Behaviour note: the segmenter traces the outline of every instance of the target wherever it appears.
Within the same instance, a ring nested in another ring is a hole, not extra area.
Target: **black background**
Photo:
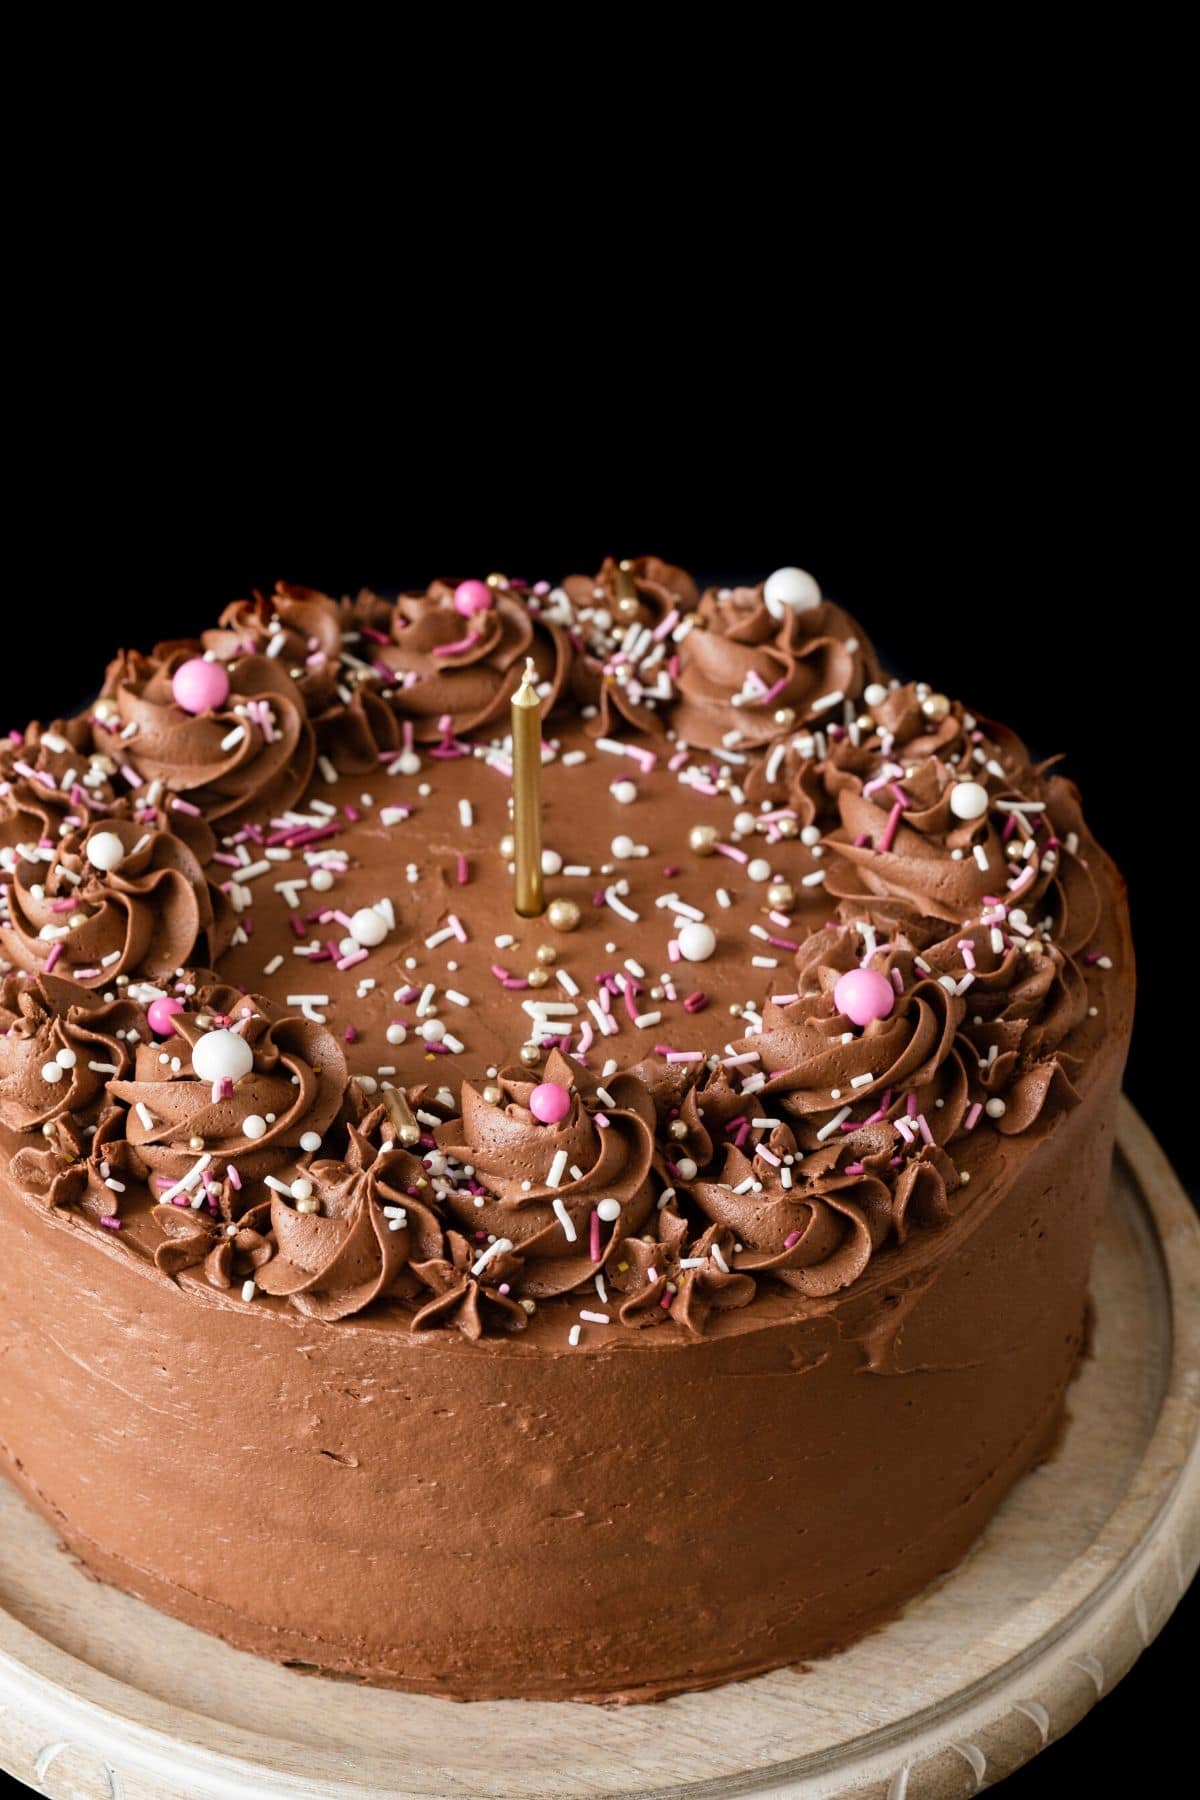
[[[1084,448],[1079,426],[1008,419],[1004,447],[979,460],[987,418],[960,444],[945,420],[933,462],[919,434],[889,446],[889,464],[851,451],[813,477],[761,448],[727,444],[719,474],[707,467],[703,442],[684,472],[675,463],[681,433],[637,406],[606,441],[607,469],[576,466],[581,428],[503,427],[482,413],[352,469],[327,448],[316,470],[299,428],[262,429],[231,483],[220,454],[177,479],[169,452],[152,476],[144,466],[98,489],[91,477],[105,461],[100,441],[53,532],[16,534],[29,556],[8,603],[57,654],[21,656],[1,690],[0,727],[48,717],[94,692],[113,646],[183,635],[208,623],[230,599],[282,576],[339,593],[366,583],[386,590],[498,569],[533,580],[596,567],[603,554],[652,551],[710,578],[757,578],[781,563],[799,562],[860,619],[896,672],[922,679],[1015,726],[1039,755],[1066,751],[1065,769],[1081,786],[1090,823],[1129,879],[1139,963],[1138,1022],[1127,1087],[1190,1182],[1188,1076],[1180,1070],[1181,1006],[1196,950],[1178,858],[1188,834],[1195,643],[1183,568],[1173,563],[1158,531],[1170,492],[1131,502],[1130,461],[1111,469],[1103,419]],[[1192,1722],[1173,1707],[1171,1672],[1193,1664],[1200,1608],[1195,1590],[1133,1672],[1075,1731],[1002,1788],[1016,1800],[1071,1794],[1115,1774],[1129,1743],[1152,1741],[1168,1757]],[[785,424],[806,432],[802,409]]]

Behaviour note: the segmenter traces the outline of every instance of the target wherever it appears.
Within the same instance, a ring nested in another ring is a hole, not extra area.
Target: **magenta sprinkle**
[[[854,1162],[845,1165],[844,1173],[852,1175],[862,1175],[865,1171],[865,1166],[860,1162]]]
[[[490,971],[496,979],[504,983],[511,979],[510,972],[501,965],[493,963],[490,967]]]
[[[784,1241],[784,1248],[789,1249],[799,1242],[802,1234],[798,1229],[788,1234]]]
[[[782,936],[771,934],[767,940],[772,946],[781,948],[793,952],[798,951],[800,947],[798,943]]]
[[[918,1105],[915,1090],[906,1096],[905,1106],[908,1117],[916,1119],[918,1110]]]
[[[456,861],[456,876],[457,884],[461,886],[469,884],[469,866],[467,856],[459,854]]]
[[[964,1130],[969,1131],[973,1130],[983,1110],[981,1103],[976,1102],[972,1104],[964,1118]]]
[[[358,809],[348,803],[343,806],[343,812],[346,818],[352,823],[358,822],[360,815]]]
[[[589,1228],[589,1245],[590,1257],[593,1262],[599,1262],[601,1255],[600,1220],[598,1212],[593,1210],[590,1217]]]
[[[189,802],[177,796],[172,796],[168,802],[169,809],[185,813],[190,816],[201,817],[201,809]]]
[[[356,1043],[358,1035],[356,1029],[353,1025],[348,1025],[345,1030],[344,1035],[344,1041],[350,1044]]]
[[[120,1219],[112,1215],[101,1215],[98,1220],[99,1224],[107,1229],[117,1231],[121,1230],[121,1223]]]
[[[859,833],[854,840],[854,847],[861,848],[867,847],[870,843],[870,838],[868,833]],[[836,925],[832,928],[836,929]]]
[[[52,971],[63,953],[63,945],[60,941],[53,944],[44,964],[44,972],[48,973]]]
[[[690,1014],[694,1014],[703,1010],[709,1003],[709,998],[705,992],[698,990],[685,997],[682,1003],[685,1010]]]
[[[664,866],[662,873],[665,879],[670,879],[677,875],[680,871],[680,866],[675,864],[669,864]]]
[[[901,817],[905,809],[905,801],[897,801],[893,806],[889,814],[888,820],[879,843],[876,849],[876,853],[888,853],[891,849]]]
[[[230,1182],[234,1189],[240,1191],[242,1185],[240,1175],[235,1164],[231,1163],[227,1165],[227,1175]]]
[[[433,655],[442,657],[465,653],[473,649],[479,639],[479,632],[470,632],[463,638],[448,644],[438,645],[434,647]]]

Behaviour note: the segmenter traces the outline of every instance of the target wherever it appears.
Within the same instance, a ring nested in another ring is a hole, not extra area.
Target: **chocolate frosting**
[[[102,999],[75,982],[44,973],[30,980],[10,973],[0,983],[0,1120],[18,1131],[39,1130],[65,1115],[84,1120],[104,1106],[107,1085],[130,1068],[132,1048],[145,1024],[140,1009],[128,1001]]]
[[[185,711],[174,701],[171,684],[175,669],[195,651],[178,644],[161,657],[123,651],[109,666],[102,693],[91,715],[97,744],[123,769],[131,770],[139,782],[161,782],[170,793],[184,795],[226,830],[253,816],[272,816],[289,808],[306,792],[314,770],[315,742],[295,681],[273,658],[250,654],[229,665],[231,691],[225,707],[196,716]]]
[[[33,973],[61,964],[60,973],[87,987],[103,986],[134,973],[158,979],[196,958],[214,963],[233,937],[234,919],[226,897],[208,882],[193,851],[161,823],[146,826],[111,815],[60,837],[48,861],[18,864],[9,893],[9,917],[0,922],[0,949],[18,968]],[[89,840],[101,833],[118,838],[124,850],[120,862],[109,871],[95,866],[88,855]]]
[[[63,829],[76,827],[94,813],[106,811],[117,796],[112,779],[117,770],[111,759],[95,748],[91,726],[86,719],[57,720],[46,728],[35,722],[0,745],[0,863],[14,863],[23,847],[51,845]]]
[[[129,1109],[128,1133],[140,1159],[151,1172],[178,1181],[204,1154],[215,1177],[234,1164],[241,1179],[257,1179],[297,1157],[305,1134],[323,1135],[339,1114],[347,1079],[345,1059],[337,1039],[326,1027],[257,996],[242,996],[217,987],[200,991],[196,1010],[177,1013],[173,1018],[174,1034],[163,1042],[138,1043],[131,1078],[110,1081],[109,1092]],[[210,1030],[232,1029],[253,1048],[253,1068],[216,1096],[213,1082],[199,1078],[192,1069],[191,1050]],[[258,1119],[262,1128],[252,1135],[246,1130],[247,1119]],[[153,1121],[148,1125],[139,1108]]]

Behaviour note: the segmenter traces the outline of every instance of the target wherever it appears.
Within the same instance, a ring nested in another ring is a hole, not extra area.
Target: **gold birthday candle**
[[[513,824],[515,864],[514,907],[521,917],[539,917],[545,909],[542,873],[541,796],[541,721],[539,697],[534,686],[535,671],[532,659],[527,659],[523,679],[511,701]]]

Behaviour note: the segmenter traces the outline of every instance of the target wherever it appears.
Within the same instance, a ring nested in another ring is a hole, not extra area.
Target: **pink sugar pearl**
[[[834,991],[835,1004],[839,1011],[861,1028],[891,1015],[895,1001],[895,992],[890,982],[879,972],[865,968],[858,968],[843,974],[836,984]]]
[[[160,997],[151,1003],[147,1011],[147,1018],[152,1031],[159,1037],[166,1038],[174,1034],[173,1015],[185,1011],[184,1003],[176,999],[167,997]]]
[[[535,1087],[530,1095],[529,1108],[535,1118],[543,1124],[555,1124],[560,1122],[569,1114],[571,1101],[569,1091],[559,1083],[547,1082]]]
[[[474,579],[461,582],[455,589],[454,602],[455,609],[465,617],[490,610],[493,604],[493,595],[486,583],[479,580]]]
[[[172,693],[177,704],[184,710],[192,714],[199,714],[222,707],[230,694],[230,680],[227,672],[221,664],[197,656],[182,663],[175,672],[172,681]]]

